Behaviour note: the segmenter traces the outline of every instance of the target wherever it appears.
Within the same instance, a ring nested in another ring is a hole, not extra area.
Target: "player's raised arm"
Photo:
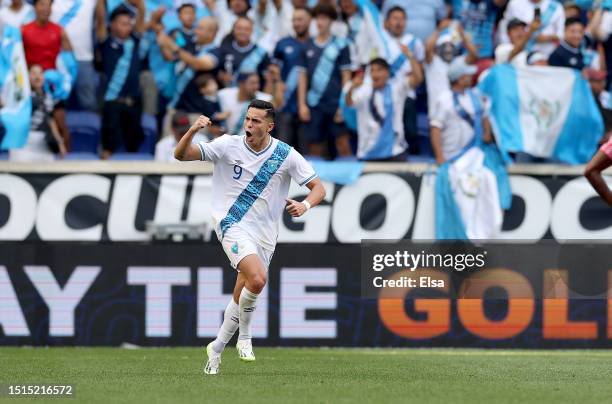
[[[203,115],[201,115],[182,137],[175,148],[174,157],[180,161],[184,161],[201,160],[201,152],[199,147],[192,143],[192,138],[199,130],[209,126],[211,122],[209,118]]]
[[[307,210],[319,204],[324,198],[326,194],[324,186],[319,178],[315,178],[305,185],[310,189],[310,191],[305,200],[301,202],[296,201],[291,199],[287,199],[287,205],[286,209],[292,217],[299,217],[303,215]]]

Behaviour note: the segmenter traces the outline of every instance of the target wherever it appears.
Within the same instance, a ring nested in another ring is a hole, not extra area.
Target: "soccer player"
[[[609,206],[612,206],[612,191],[611,191],[602,175],[602,171],[611,166],[612,164],[612,139],[606,142],[594,156],[590,162],[586,166],[584,175],[593,187]]]
[[[221,354],[234,333],[239,328],[237,348],[240,359],[244,361],[255,361],[251,340],[251,322],[259,294],[266,284],[268,267],[276,245],[279,221],[285,206],[291,216],[298,217],[322,201],[325,195],[324,187],[309,163],[296,151],[285,143],[272,137],[270,133],[274,126],[275,111],[272,103],[254,99],[250,104],[244,122],[245,135],[224,135],[208,143],[192,144],[192,138],[198,131],[211,123],[208,117],[201,115],[181,139],[175,150],[175,158],[182,161],[199,160],[213,161],[215,167],[213,173],[213,221],[216,233],[231,264],[238,272],[233,295],[225,311],[223,323],[216,339],[206,347],[208,359],[204,369],[205,374],[218,374],[221,361]],[[302,202],[287,199],[291,179],[309,188],[310,192]]]

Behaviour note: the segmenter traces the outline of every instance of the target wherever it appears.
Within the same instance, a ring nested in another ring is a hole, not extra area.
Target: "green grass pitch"
[[[153,348],[131,349],[106,348],[0,348],[0,384],[75,384],[75,397],[68,402],[103,403],[135,402],[151,403],[207,402],[220,403],[384,403],[388,402],[443,403],[492,403],[513,402],[517,403],[608,402],[612,399],[612,351],[577,350],[565,351],[446,349],[318,349],[256,348],[257,362],[241,363],[233,346],[225,351],[220,375],[206,376],[202,371],[205,356],[201,348]],[[37,398],[35,402],[62,402],[66,400]],[[5,397],[0,397],[1,402],[27,402]]]

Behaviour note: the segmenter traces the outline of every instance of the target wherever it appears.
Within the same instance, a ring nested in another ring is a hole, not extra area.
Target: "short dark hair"
[[[178,7],[177,12],[178,13],[180,13],[181,12],[183,8],[188,7],[192,8],[195,13],[196,9],[196,8],[194,4],[189,2],[185,2]]]
[[[110,16],[110,21],[112,22],[117,18],[124,15],[130,17],[128,18],[133,18],[133,13],[126,7],[123,5],[119,6],[113,10]]]
[[[387,20],[393,12],[401,12],[404,16],[405,19],[407,16],[406,10],[403,7],[399,6],[392,6],[387,12],[385,18],[385,20]]]
[[[39,0],[33,0],[32,5],[35,6]],[[49,1],[52,3],[50,4],[53,4],[53,0]]]
[[[306,12],[311,16],[312,16],[312,10],[310,8],[302,6],[297,6],[299,7],[294,7],[294,12],[300,10],[302,10]]]
[[[581,24],[583,27],[584,25],[583,21],[579,18],[575,17],[571,17],[565,20],[565,28],[575,24]]]
[[[255,99],[250,102],[248,109],[253,108],[262,110],[266,111],[266,113],[265,117],[271,119],[273,123],[275,119],[275,112],[274,105],[270,102],[258,99]]]
[[[377,57],[373,59],[369,62],[369,66],[376,65],[385,69],[389,71],[390,70],[390,66],[388,62],[383,58],[379,57]]]
[[[338,16],[337,11],[335,7],[329,4],[322,3],[318,3],[312,10],[312,15],[313,17],[317,17],[319,15],[324,15],[328,16],[331,20],[336,20]]]
[[[208,73],[202,73],[197,75],[195,79],[195,83],[197,88],[201,88],[207,85],[209,81],[214,80],[216,80],[214,76],[212,74]]]
[[[253,20],[250,17],[242,15],[237,17],[233,25],[232,26],[232,32],[234,28],[238,21],[243,20],[245,20],[252,24],[253,26],[254,24]]]

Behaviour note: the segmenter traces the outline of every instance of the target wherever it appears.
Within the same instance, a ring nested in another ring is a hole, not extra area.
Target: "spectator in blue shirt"
[[[494,36],[497,14],[506,4],[508,0],[462,0],[455,1],[453,13],[455,18],[460,20],[465,31],[471,38],[479,53],[479,58],[492,58],[494,51]]]
[[[309,155],[322,156],[330,135],[335,141],[337,154],[341,156],[348,156],[352,154],[348,133],[343,123],[343,119],[339,104],[339,100],[343,86],[351,79],[351,63],[347,41],[332,35],[330,31],[332,22],[336,20],[337,14],[335,7],[327,4],[319,4],[311,11],[315,19],[318,31],[317,37],[309,40],[304,44],[299,64],[300,74],[298,84],[298,111],[301,121],[306,123],[309,137]],[[332,150],[330,156],[334,154]]]
[[[120,6],[112,11],[110,18],[110,36],[105,36],[106,28],[101,26],[98,36],[99,45],[96,54],[98,67],[102,73],[102,91],[103,97],[101,134],[103,151],[102,158],[106,159],[123,144],[128,152],[136,152],[144,137],[141,122],[142,107],[139,77],[141,70],[141,61],[139,51],[140,38],[145,29],[144,18],[144,1],[140,0],[138,4],[135,29],[132,25],[132,14],[127,8]]]
[[[294,9],[292,20],[292,27],[296,36],[288,36],[280,40],[276,46],[273,55],[271,68],[275,66],[280,69],[280,76],[283,87],[283,97],[281,110],[278,116],[278,135],[280,139],[295,146],[298,151],[305,148],[301,134],[299,120],[297,114],[297,87],[299,75],[299,68],[298,66],[304,43],[309,40],[309,29],[311,21],[311,15],[309,10],[302,7]]]

